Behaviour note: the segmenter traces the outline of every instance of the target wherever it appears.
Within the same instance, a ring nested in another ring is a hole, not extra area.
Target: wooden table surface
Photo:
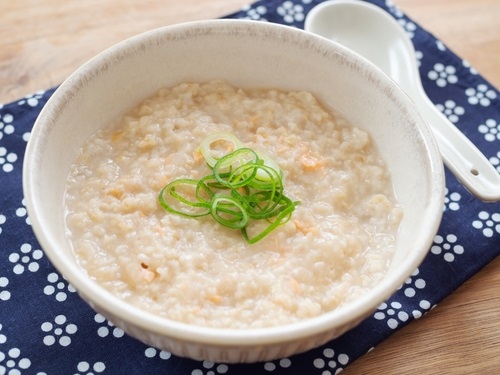
[[[102,50],[126,38],[147,30],[179,22],[218,17],[235,11],[247,4],[249,0],[161,0],[105,0],[68,1],[64,0],[20,0],[8,2],[4,0],[0,6],[0,103],[7,103],[42,89],[47,89],[62,82],[77,67]],[[408,325],[348,367],[343,374],[497,374],[500,361],[500,260],[499,257],[424,317]],[[405,13],[440,39],[452,50],[465,59],[496,87],[500,89],[500,0],[393,0]]]

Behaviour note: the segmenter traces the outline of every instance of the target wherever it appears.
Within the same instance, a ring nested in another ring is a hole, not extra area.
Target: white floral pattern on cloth
[[[76,325],[68,322],[66,316],[62,315],[57,315],[53,321],[49,321],[45,322],[41,325],[41,330],[46,333],[43,339],[43,343],[48,346],[51,346],[55,344],[65,347],[71,345],[71,336],[76,333],[78,329]]]
[[[1,278],[0,276],[0,301],[6,301],[10,299],[11,295],[10,291],[6,288],[8,288],[9,280],[7,277],[2,276]]]
[[[0,235],[2,232],[2,225],[6,223],[7,219],[5,215],[1,214],[0,215]]]
[[[436,63],[433,67],[428,74],[428,78],[434,81],[438,87],[444,87],[449,84],[455,84],[459,81],[456,75],[456,71],[455,67],[451,65],[445,66],[441,63]]]
[[[426,286],[426,281],[420,277],[419,276],[420,271],[417,267],[417,269],[413,271],[409,278],[406,279],[404,283],[399,289],[403,289],[403,292],[405,296],[411,298],[416,296],[417,295],[417,291],[425,288]]]
[[[452,100],[447,100],[445,103],[441,104],[440,103],[436,104],[436,106],[452,123],[456,123],[459,121],[460,117],[461,116],[465,114],[465,111],[463,107],[458,105]]]
[[[410,316],[407,312],[403,310],[403,305],[399,302],[394,301],[387,303],[383,303],[378,307],[378,311],[374,315],[375,319],[379,320],[384,321],[390,329],[395,329],[402,323],[407,322]]]
[[[31,222],[28,216],[27,217],[27,212],[24,199],[23,198],[21,202],[22,206],[16,209],[16,216],[25,218],[25,220],[26,224],[31,225]]]
[[[500,174],[500,152],[499,150],[496,154],[489,158],[489,160],[492,164],[497,170]]]
[[[100,324],[100,326],[97,330],[97,333],[99,337],[106,337],[110,335],[116,338],[120,338],[124,336],[124,332],[121,328],[117,327],[114,326],[114,324],[107,320],[103,315],[99,313],[95,315],[94,319],[96,323]]]
[[[54,269],[34,238],[22,195],[21,176],[24,149],[37,115],[52,93],[54,89],[35,93],[8,104],[0,105],[0,249],[0,375],[37,374],[110,375],[127,373],[134,374],[163,374],[210,375],[226,374],[251,375],[300,373],[329,375],[337,374],[355,360],[369,351],[393,332],[423,316],[449,294],[500,253],[500,203],[485,204],[475,199],[446,170],[447,186],[443,210],[443,220],[426,259],[388,300],[381,304],[373,314],[354,329],[316,349],[292,357],[256,364],[229,364],[187,360],[134,340],[102,315],[93,311],[79,296],[71,285]],[[438,108],[481,149],[500,174],[500,94],[468,62],[453,54],[442,41],[438,40],[410,19],[390,0],[370,0],[390,12],[405,29],[415,46],[424,89]],[[227,18],[249,19],[261,22],[274,22],[301,28],[308,11],[321,1],[315,0],[264,0],[248,5]]]
[[[263,365],[265,370],[270,372],[274,371],[278,368],[289,368],[292,364],[291,360],[288,358],[283,358],[276,361],[267,362]]]
[[[82,361],[77,364],[77,372],[73,375],[96,375],[100,373],[103,373],[106,367],[104,363],[102,362],[97,362],[92,365],[86,361]]]
[[[461,197],[460,193],[459,193],[455,191],[451,192],[447,187],[445,190],[444,207],[444,211],[448,210],[457,211],[460,209],[460,203]]]
[[[6,353],[0,352],[0,373],[5,374],[13,375],[22,373],[22,371],[29,369],[31,365],[31,361],[27,358],[21,357],[21,353],[20,349],[16,348],[11,348]]]
[[[484,135],[485,140],[489,141],[490,142],[495,142],[496,140],[500,140],[500,121],[498,122],[494,119],[493,118],[489,118],[484,121],[484,123],[480,124],[478,127],[478,131]]]
[[[322,371],[321,374],[326,375],[336,374],[340,373],[349,362],[349,356],[343,353],[337,354],[332,348],[327,348],[322,351],[322,356],[319,357],[313,360],[313,366],[318,369]]]
[[[202,362],[201,363],[201,368],[197,368],[192,371],[190,375],[220,375],[228,373],[229,369],[228,365],[221,363],[222,364],[217,364],[213,362],[208,361],[204,361]]]
[[[17,104],[21,106],[23,105],[27,105],[31,107],[36,107],[39,105],[39,101],[42,99],[45,92],[43,91],[39,91],[35,93],[27,96],[17,102]]]
[[[43,257],[43,252],[39,249],[33,249],[29,243],[23,243],[20,247],[18,251],[11,253],[8,259],[13,265],[12,269],[15,274],[20,275],[24,273],[25,271],[36,272],[39,270],[39,265],[38,261]]]
[[[144,353],[144,355],[148,358],[155,358],[156,356],[164,360],[168,360],[171,356],[171,353],[151,347],[147,347]]]
[[[0,165],[3,171],[6,172],[12,172],[14,169],[14,164],[17,160],[18,158],[17,154],[13,152],[9,152],[6,147],[0,147]]]
[[[73,286],[67,283],[62,276],[55,272],[51,272],[47,277],[47,284],[43,290],[44,294],[49,296],[53,295],[56,301],[62,302],[66,301],[69,293],[75,293],[76,291]]]
[[[482,83],[474,87],[470,87],[465,90],[465,93],[468,98],[469,104],[474,105],[479,105],[485,107],[491,106],[492,100],[497,99],[497,94],[495,90],[491,88],[486,84]]]
[[[4,134],[7,135],[14,133],[15,129],[12,123],[14,119],[14,118],[10,113],[6,113],[1,116],[0,117],[0,139],[4,138]]]
[[[457,258],[457,256],[464,254],[465,250],[462,245],[458,242],[457,236],[453,234],[450,234],[444,237],[440,235],[437,235],[434,240],[434,244],[431,248],[431,252],[436,255],[442,255],[444,260],[449,263],[454,262]]]
[[[476,229],[480,230],[484,236],[490,238],[500,234],[500,212],[489,213],[488,211],[481,211],[478,215],[476,220],[472,221],[472,226]]]

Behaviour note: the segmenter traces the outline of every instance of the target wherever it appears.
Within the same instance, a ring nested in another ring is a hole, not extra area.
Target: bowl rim
[[[40,113],[33,128],[26,150],[23,168],[23,189],[27,208],[35,235],[46,255],[54,266],[87,302],[97,305],[126,322],[145,330],[171,338],[201,344],[209,344],[227,347],[245,347],[275,344],[301,339],[336,329],[352,322],[354,317],[362,319],[393,294],[409,275],[413,271],[420,265],[428,251],[440,224],[444,194],[444,174],[442,160],[430,128],[420,116],[413,103],[395,82],[374,65],[346,47],[309,32],[289,26],[271,23],[237,19],[218,19],[193,21],[166,26],[139,34],[120,42],[98,54],[78,68],[57,88]],[[55,248],[40,219],[41,213],[33,193],[37,182],[29,166],[33,160],[37,150],[41,145],[44,124],[50,119],[52,105],[64,100],[65,96],[71,93],[73,84],[83,79],[89,68],[118,53],[124,47],[138,47],[141,43],[158,34],[169,33],[182,33],[194,28],[208,28],[248,28],[262,32],[292,33],[296,36],[315,43],[323,48],[339,51],[364,69],[377,70],[385,87],[395,87],[399,94],[420,118],[419,129],[427,151],[426,157],[429,161],[433,183],[428,204],[432,220],[428,222],[416,251],[406,258],[404,265],[393,277],[385,278],[366,294],[347,305],[318,316],[283,325],[261,328],[237,329],[217,328],[193,325],[176,321],[147,312],[115,296],[94,281],[89,279],[78,265],[68,262],[60,256],[63,252]]]

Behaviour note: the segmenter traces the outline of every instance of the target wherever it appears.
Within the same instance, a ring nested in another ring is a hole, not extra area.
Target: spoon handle
[[[500,201],[500,174],[486,158],[479,149],[440,112],[431,101],[426,94],[422,92],[422,95],[413,98],[420,110],[424,118],[432,128],[445,164],[460,182],[473,194],[478,198],[485,201]]]

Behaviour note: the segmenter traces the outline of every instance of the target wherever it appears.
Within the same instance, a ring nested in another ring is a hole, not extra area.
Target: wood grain
[[[174,0],[106,0],[67,1],[63,0],[19,0],[15,1],[3,1],[0,7],[0,104],[12,101],[39,90],[49,88],[60,83],[79,66],[97,53],[126,38],[151,29],[179,22],[218,17],[240,9],[248,0],[185,0],[181,2]],[[408,325],[343,371],[346,375],[363,374],[496,374],[500,365],[500,259],[496,259],[424,317]],[[393,0],[394,4],[446,44],[453,51],[470,62],[478,71],[496,87],[500,87],[500,0]]]
[[[249,1],[243,0],[213,0],[200,2],[199,0],[143,0],[139,1],[127,0],[94,0],[76,1],[54,0],[20,0],[10,2],[2,1],[0,8],[0,103],[5,103],[42,89],[46,89],[59,84],[78,67],[101,51],[127,38],[152,29],[176,23],[211,18],[215,18],[237,11]]]

